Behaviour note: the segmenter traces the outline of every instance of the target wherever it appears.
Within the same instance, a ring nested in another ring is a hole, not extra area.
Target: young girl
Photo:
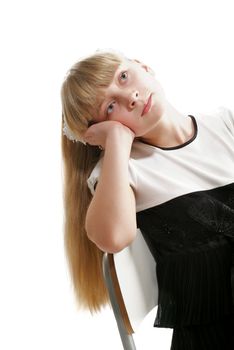
[[[131,60],[116,52],[110,51],[96,53],[79,61],[69,71],[63,83],[61,92],[63,117],[62,122],[62,147],[64,167],[65,246],[75,292],[79,303],[93,311],[99,310],[108,300],[102,274],[102,256],[105,251],[113,253],[120,251],[134,240],[137,227],[140,229],[156,261],[159,292],[158,307],[154,326],[174,328],[171,349],[176,350],[217,350],[234,349],[234,324],[232,259],[234,238],[234,115],[228,108],[220,107],[212,113],[204,114],[185,115],[174,108],[167,99],[163,89],[148,66],[136,60]]]

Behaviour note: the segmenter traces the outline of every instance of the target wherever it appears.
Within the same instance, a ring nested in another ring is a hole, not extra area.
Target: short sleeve
[[[92,171],[90,175],[87,180],[87,184],[89,189],[90,189],[91,194],[94,195],[96,186],[98,182],[99,177],[101,172],[101,169],[103,161],[103,156],[98,162]],[[136,191],[137,185],[137,178],[133,163],[131,157],[129,160],[129,183],[135,192]]]
[[[228,108],[222,106],[218,108],[220,109],[219,110],[221,117],[225,124],[228,129],[233,136],[234,136],[234,111],[233,111]]]

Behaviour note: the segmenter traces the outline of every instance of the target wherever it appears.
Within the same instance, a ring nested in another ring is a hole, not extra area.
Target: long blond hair
[[[95,146],[85,145],[80,142],[72,142],[64,135],[62,130],[63,185],[64,217],[64,244],[68,265],[77,306],[86,308],[92,312],[100,310],[109,300],[102,273],[102,262],[103,252],[92,242],[87,237],[85,229],[85,218],[88,207],[92,197],[87,185],[87,179],[100,156],[100,152],[99,148]],[[110,85],[116,70],[123,60],[123,56],[120,52],[106,51],[98,52],[79,61],[71,67],[62,85],[61,91],[62,111],[62,128],[63,128],[64,117],[70,130],[82,140],[82,135],[87,129],[94,115],[98,112],[99,106],[103,98],[103,90]]]

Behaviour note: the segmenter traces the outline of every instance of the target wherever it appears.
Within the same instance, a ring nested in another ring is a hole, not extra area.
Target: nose
[[[134,92],[133,90],[130,94],[129,99],[129,108],[131,108],[131,109],[135,107],[136,101],[137,101],[139,97],[139,93],[136,89]]]

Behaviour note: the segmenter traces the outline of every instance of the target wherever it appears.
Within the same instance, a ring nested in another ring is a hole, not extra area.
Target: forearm
[[[119,134],[107,140],[106,147],[101,172],[94,196],[87,211],[86,222],[86,228],[89,238],[97,244],[101,249],[114,252],[119,250],[130,243],[136,234],[136,214],[135,199],[132,191],[129,185],[129,178],[128,165],[131,147],[131,142],[126,141],[125,136]]]

